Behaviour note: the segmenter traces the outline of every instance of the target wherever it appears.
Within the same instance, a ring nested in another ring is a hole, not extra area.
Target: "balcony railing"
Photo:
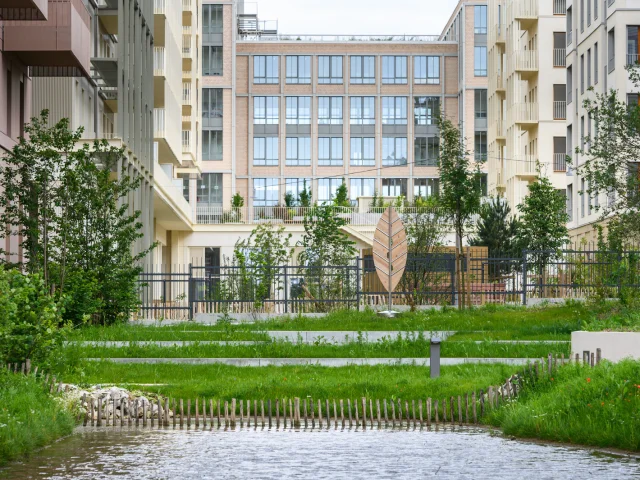
[[[187,35],[183,35],[183,37],[182,54],[183,58],[191,58],[192,56],[191,36]]]
[[[182,104],[185,105],[191,105],[191,97],[192,99],[191,91],[192,91],[191,87],[191,83],[183,83],[182,100]]]
[[[627,65],[634,65],[638,63],[639,61],[640,55],[638,54],[627,54]]]
[[[566,0],[554,0],[553,3],[553,14],[556,15],[566,15]],[[596,2],[598,1],[600,0],[596,0]]]
[[[505,24],[497,24],[493,27],[493,31],[496,43],[504,43],[505,41],[505,31],[506,27]]]
[[[516,175],[523,176],[528,176],[537,175],[537,157],[534,155],[523,155],[518,158],[514,159]]]
[[[565,67],[566,65],[566,48],[554,48],[553,51],[553,66],[556,67]]]
[[[523,51],[516,51],[511,54],[509,58],[509,64],[512,71],[528,72],[537,71],[538,69],[538,54],[537,50],[525,50]]]
[[[165,61],[166,57],[165,52],[165,47],[154,47],[154,76],[164,76],[165,72]]]
[[[516,103],[511,107],[510,112],[512,122],[517,123],[533,123],[538,122],[538,103],[533,103],[528,102],[526,103]]]
[[[154,14],[165,14],[166,12],[166,6],[167,0],[154,0]]]
[[[567,105],[566,101],[554,101],[553,104],[553,118],[556,120],[565,120],[566,118],[566,105]]]
[[[515,19],[537,19],[538,15],[538,0],[519,0],[512,3],[513,13]]]
[[[191,35],[192,33],[192,26],[190,25],[183,25],[183,35]]]
[[[160,138],[165,136],[165,108],[154,108],[154,138]]]
[[[317,35],[295,34],[282,34],[264,35],[249,36],[239,34],[238,39],[244,41],[252,41],[297,42],[329,42],[333,43],[356,42],[408,42],[425,43],[448,42],[456,42],[456,38],[449,38],[443,39],[441,35],[391,35],[387,36],[379,35]]]
[[[502,73],[498,73],[496,76],[496,89],[499,90],[503,90],[505,89],[504,80]]]
[[[306,216],[313,216],[318,207],[259,206],[227,208],[220,206],[198,204],[196,209],[197,215],[197,223],[204,224],[241,224],[274,223],[297,225],[302,225]],[[369,208],[363,211],[358,207],[335,207],[334,213],[351,226],[357,226],[375,228],[382,214],[386,208],[382,207]],[[426,215],[439,213],[437,209],[429,208],[407,208],[397,209],[400,217],[407,215],[425,214]]]
[[[192,7],[192,0],[182,0],[182,9],[184,10],[191,11]]]
[[[182,133],[182,152],[185,153],[191,153],[191,131],[187,130],[183,130]]]
[[[554,162],[553,166],[554,168],[554,172],[566,172],[567,166],[566,157],[567,157],[566,153],[555,153],[553,154]]]
[[[192,116],[190,115],[182,115],[182,122],[185,123],[190,123],[192,120]]]

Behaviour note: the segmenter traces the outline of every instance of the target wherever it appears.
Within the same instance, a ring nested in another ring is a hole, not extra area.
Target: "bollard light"
[[[432,337],[430,344],[430,378],[438,378],[440,375],[440,349],[441,339],[438,337]]]

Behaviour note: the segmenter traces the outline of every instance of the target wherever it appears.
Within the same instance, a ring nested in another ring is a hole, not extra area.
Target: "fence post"
[[[622,283],[622,276],[620,275],[622,262],[623,261],[622,252],[618,252],[618,265],[616,271],[617,269],[618,275],[618,283],[617,288],[618,292],[618,297],[619,299],[621,295]]]
[[[193,309],[192,305],[193,299],[193,284],[192,280],[193,278],[192,269],[192,265],[190,262],[189,265],[188,288],[187,287],[188,296],[187,300],[189,311],[189,321],[193,320]]]
[[[287,265],[284,265],[284,297],[285,307],[284,309],[285,313],[288,313],[288,270]]]
[[[523,250],[522,271],[522,305],[527,305],[527,250]]]
[[[455,258],[449,261],[451,277],[451,306],[455,306],[456,304],[456,275],[455,277],[456,271],[456,262]]]
[[[361,258],[358,256],[356,259],[356,301],[357,303],[356,308],[359,312],[360,309],[361,293],[361,287],[360,283],[361,279],[360,264]]]

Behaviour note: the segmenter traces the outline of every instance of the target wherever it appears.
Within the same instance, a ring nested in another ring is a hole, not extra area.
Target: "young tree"
[[[0,172],[0,222],[11,227],[1,231],[0,236],[16,236],[25,254],[23,267],[30,272],[42,272],[47,288],[65,301],[65,318],[80,323],[88,317],[103,324],[127,319],[138,303],[137,286],[139,262],[149,250],[133,256],[132,247],[141,237],[140,211],[129,213],[128,196],[139,187],[139,179],[117,171],[124,152],[108,145],[105,141],[78,147],[83,130],[71,131],[67,118],[48,128],[48,112],[44,111],[25,127],[29,140],[22,139],[5,157]]]
[[[345,182],[343,178],[342,184],[338,188],[335,196],[333,200],[333,205],[337,207],[350,207],[351,205],[349,199],[348,190]]]
[[[322,302],[323,299],[343,299],[354,291],[355,275],[349,275],[349,269],[352,265],[357,252],[355,245],[340,228],[348,224],[344,218],[340,217],[333,206],[318,206],[304,216],[304,228],[305,232],[298,246],[302,247],[302,251],[298,256],[298,262],[302,267],[300,273],[304,278],[305,282],[302,287],[307,297],[314,300],[319,300],[317,308],[326,308],[326,302]]]
[[[640,106],[636,104],[627,104],[626,98],[619,99],[615,88],[602,94],[593,94],[584,101],[584,106],[595,125],[594,135],[584,137],[584,148],[576,147],[576,153],[580,155],[579,162],[574,162],[574,167],[578,176],[585,180],[587,187],[581,194],[591,197],[598,195],[606,196],[606,202],[595,202],[593,208],[601,214],[600,219],[604,220],[613,217],[613,223],[625,231],[628,239],[636,242],[640,241]],[[630,80],[636,88],[640,87],[640,65],[636,64],[628,67]]]
[[[463,241],[472,227],[471,222],[473,214],[478,212],[481,204],[482,190],[480,180],[480,166],[482,161],[476,161],[472,164],[469,153],[465,147],[464,140],[460,131],[450,120],[441,116],[438,120],[438,125],[440,132],[440,152],[438,162],[440,173],[440,202],[443,208],[449,213],[456,236],[456,266],[460,295],[459,308],[465,308],[465,283],[461,258]]]
[[[521,225],[519,230],[518,243],[524,249],[529,250],[529,258],[536,269],[541,282],[545,283],[546,267],[551,259],[557,257],[557,253],[568,241],[568,232],[567,228],[568,216],[566,210],[566,199],[556,190],[547,177],[543,176],[539,173],[538,179],[533,183],[529,185],[529,192],[522,204],[517,206],[521,213],[520,219]]]
[[[306,208],[311,207],[312,197],[310,186],[309,188],[307,188],[307,184],[305,179],[303,182],[303,188],[301,192],[299,193],[298,200],[301,207]]]

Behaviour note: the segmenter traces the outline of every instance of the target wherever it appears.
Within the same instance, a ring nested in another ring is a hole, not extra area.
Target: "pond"
[[[78,429],[76,433],[42,450],[24,463],[14,463],[0,471],[0,479],[17,480],[39,478],[62,479],[91,479],[114,478],[139,479],[171,479],[324,478],[339,479],[416,478],[433,477],[455,479],[475,478],[544,479],[571,478],[624,479],[640,478],[640,458],[599,453],[586,449],[515,441],[489,434],[486,430],[466,428],[392,430],[388,429],[346,430],[337,429],[308,431],[256,429],[252,427],[234,431],[216,430],[131,429],[91,428]]]

